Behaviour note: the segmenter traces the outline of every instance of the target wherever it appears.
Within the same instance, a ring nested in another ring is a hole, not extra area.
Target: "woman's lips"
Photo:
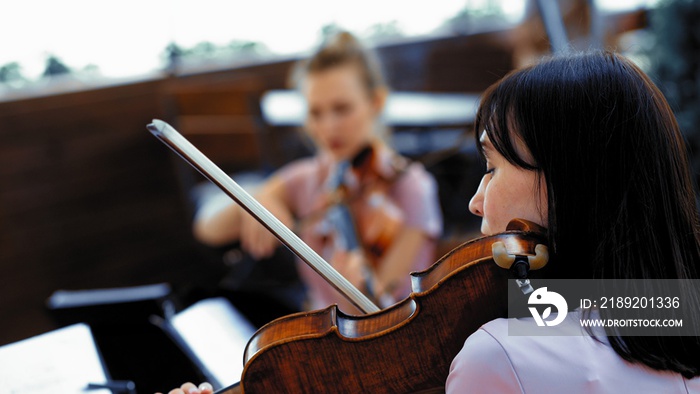
[[[341,150],[344,146],[344,145],[343,141],[339,140],[333,140],[329,141],[329,148],[334,151],[336,151]]]

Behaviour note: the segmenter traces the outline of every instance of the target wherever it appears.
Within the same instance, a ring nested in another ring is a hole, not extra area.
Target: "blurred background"
[[[294,286],[296,280],[285,255],[252,269],[235,245],[215,250],[196,243],[191,233],[192,215],[209,191],[207,182],[146,131],[145,125],[155,118],[169,122],[242,185],[253,187],[265,175],[292,159],[310,154],[295,122],[270,119],[271,108],[263,105],[269,92],[289,89],[287,78],[293,62],[308,55],[327,36],[340,29],[349,30],[377,50],[394,92],[451,93],[474,97],[511,70],[546,55],[573,48],[606,47],[628,55],[658,83],[675,110],[692,152],[700,150],[700,0],[438,0],[422,2],[356,0],[347,2],[313,0],[281,1],[168,0],[104,2],[81,0],[4,2],[0,31],[0,203],[0,346],[58,328],[64,323],[45,304],[54,291],[125,287],[167,283],[178,309],[223,290],[237,292],[238,306],[258,326],[287,311],[279,290]],[[395,123],[393,144],[403,154],[424,162],[437,179],[445,223],[441,253],[478,234],[478,223],[467,210],[467,201],[478,185],[481,169],[469,138],[474,108],[465,108],[465,120],[416,124]],[[700,174],[700,156],[692,155],[696,173]]]

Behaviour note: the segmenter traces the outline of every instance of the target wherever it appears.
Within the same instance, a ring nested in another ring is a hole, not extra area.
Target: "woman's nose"
[[[477,191],[471,199],[469,203],[469,208],[470,212],[479,217],[483,217],[483,197],[484,179],[482,178]]]
[[[339,121],[338,116],[331,113],[330,114],[326,114],[318,119],[318,126],[325,134],[329,134],[333,133],[337,130]]]

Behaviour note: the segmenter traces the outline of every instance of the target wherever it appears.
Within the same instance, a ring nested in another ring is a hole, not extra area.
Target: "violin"
[[[380,310],[336,272],[309,248],[287,229],[239,186],[165,122],[154,120],[147,128],[157,137],[243,206],[303,260],[310,265],[367,315],[347,315],[333,305],[321,310],[302,312],[279,318],[261,327],[248,342],[243,357],[244,369],[239,383],[220,390],[216,394],[293,392],[388,393],[443,392],[450,365],[468,337],[487,321],[507,316],[507,280],[515,273],[521,289],[528,289],[528,271],[544,268],[548,260],[544,228],[519,219],[511,222],[505,232],[468,241],[451,251],[424,271],[411,273],[412,291],[407,298],[385,309]]]
[[[379,169],[380,164],[378,149],[376,145],[369,145],[351,160],[351,170],[360,183],[360,187],[356,199],[351,196],[345,197],[349,202],[350,209],[356,219],[356,229],[367,257],[373,268],[377,268],[381,259],[395,239],[403,225],[403,216],[400,209],[389,196],[389,189],[396,180],[401,176],[408,166],[407,162],[397,155],[392,162],[392,175],[383,174]],[[359,209],[360,205],[366,209]]]
[[[363,289],[366,295],[384,305],[390,305],[394,301],[387,291],[383,296],[374,293],[374,282],[375,274],[383,257],[396,238],[403,225],[403,213],[390,197],[388,192],[394,181],[400,177],[407,166],[404,161],[393,160],[391,170],[386,174],[379,170],[380,163],[377,145],[368,145],[350,160],[339,162],[335,171],[328,179],[326,186],[328,196],[326,204],[322,209],[325,213],[324,222],[327,226],[316,226],[325,234],[324,239],[335,244],[334,249],[360,253],[367,262],[363,274],[365,282]],[[405,164],[399,168],[398,163]]]

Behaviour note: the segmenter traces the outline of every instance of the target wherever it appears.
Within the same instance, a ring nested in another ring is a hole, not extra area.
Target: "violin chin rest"
[[[494,262],[500,267],[506,269],[510,269],[514,261],[516,256],[508,253],[505,246],[503,242],[498,241],[492,244],[492,253]]]
[[[523,219],[513,219],[507,224],[506,231],[513,231],[534,232],[544,234],[546,234],[547,230],[546,228],[536,223],[529,220]]]
[[[492,253],[494,262],[500,267],[506,269],[510,269],[515,260],[516,256],[508,253],[503,242],[497,241],[492,244]],[[549,254],[547,246],[542,244],[537,244],[535,248],[535,256],[527,256],[531,271],[540,269],[546,265],[549,259]]]
[[[544,267],[548,263],[549,259],[549,255],[548,246],[541,244],[537,244],[535,248],[535,256],[528,256],[528,260],[530,265],[530,270],[538,270]]]

